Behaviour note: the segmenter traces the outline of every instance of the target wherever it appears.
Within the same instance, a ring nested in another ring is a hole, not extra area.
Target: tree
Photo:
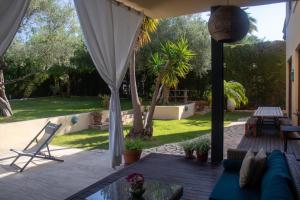
[[[224,76],[226,80],[233,80],[242,84],[246,90],[246,96],[250,99],[246,107],[253,109],[260,105],[277,106],[285,106],[285,85],[286,73],[285,62],[286,64],[285,55],[285,41],[273,41],[271,42],[266,42],[233,46],[226,46],[224,52]]]
[[[244,87],[241,83],[234,81],[228,81],[224,80],[224,92],[225,102],[223,102],[227,104],[227,110],[231,110],[231,107],[234,108],[232,109],[240,107],[243,103],[245,106],[248,102],[248,99],[246,95],[246,91]],[[205,95],[209,103],[211,104],[212,98],[212,94],[211,89],[210,89],[205,92]]]
[[[153,116],[155,109],[155,107],[159,99],[160,94],[163,87],[169,87],[176,86],[181,78],[184,78],[190,69],[191,66],[190,61],[195,55],[189,48],[187,40],[183,38],[175,42],[167,41],[161,48],[161,53],[156,52],[152,56],[149,61],[149,65],[150,69],[156,76],[154,93],[153,92],[151,104],[145,120],[145,136],[152,137],[153,131]]]
[[[143,118],[142,115],[141,103],[139,99],[137,88],[136,79],[135,68],[135,55],[138,50],[143,46],[149,42],[150,42],[150,33],[156,31],[158,20],[152,19],[148,17],[144,17],[143,22],[141,28],[140,34],[138,35],[137,42],[136,46],[132,54],[129,68],[131,97],[134,115],[133,120],[133,126],[130,131],[129,136],[129,137],[133,137],[142,136],[144,132]]]
[[[233,108],[237,108],[240,107],[241,104],[245,104],[244,105],[248,103],[248,98],[246,97],[246,93],[245,89],[243,85],[235,81],[228,81],[224,80],[224,91],[225,99],[227,102],[227,108],[228,108],[232,105]],[[230,110],[229,108],[228,110]]]
[[[6,67],[6,65],[3,60],[4,59],[0,59],[0,116],[8,117],[12,115],[13,113],[10,105],[5,92],[5,88],[3,71]]]
[[[60,74],[51,75],[49,69],[56,65],[66,69],[70,66],[69,61],[74,52],[74,48],[81,36],[78,31],[79,29],[79,25],[76,20],[75,12],[70,2],[61,3],[60,1],[54,0],[45,1],[39,0],[32,0],[19,30],[11,45],[5,54],[4,59],[8,66],[5,70],[5,73],[7,81],[3,84],[7,85],[10,84],[10,88],[16,89],[17,87],[24,92],[22,96],[29,97],[37,86],[38,86],[51,76],[56,80],[68,80],[67,70],[60,70]],[[30,76],[31,80],[27,80]],[[22,81],[22,84],[17,83]]]
[[[207,73],[210,68],[210,39],[207,27],[207,22],[200,17],[200,15],[192,15],[188,16],[177,17],[165,19],[160,20],[157,27],[157,31],[150,34],[151,38],[151,42],[141,48],[137,54],[136,59],[136,76],[139,81],[137,86],[139,91],[139,95],[143,95],[143,98],[150,98],[153,92],[152,85],[156,78],[153,74],[149,74],[148,61],[154,51],[161,48],[161,44],[163,44],[170,40],[170,41],[174,41],[178,40],[183,37],[187,39],[189,47],[195,54],[194,59],[191,60],[191,67],[187,76],[190,77],[179,82],[178,88],[188,88],[191,90],[200,90],[206,87],[206,83],[200,84],[195,84],[194,85],[195,81],[199,83],[204,76],[205,78]]]

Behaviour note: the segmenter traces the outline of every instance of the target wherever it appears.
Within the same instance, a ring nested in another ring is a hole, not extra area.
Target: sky
[[[257,6],[249,7],[247,10],[248,13],[257,20],[257,25],[258,31],[253,34],[257,36],[260,38],[266,38],[264,39],[269,41],[278,40],[283,40],[283,33],[282,33],[285,17],[285,3],[278,3],[276,4],[272,4],[261,6]],[[209,13],[204,13],[203,12],[202,17],[208,20],[209,16]]]

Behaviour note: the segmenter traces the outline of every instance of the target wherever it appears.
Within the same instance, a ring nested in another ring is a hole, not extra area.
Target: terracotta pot
[[[198,160],[202,162],[206,162],[208,159],[208,152],[204,153],[199,151],[196,151],[197,159]]]
[[[102,114],[101,113],[97,113],[96,112],[92,113],[93,126],[94,125],[100,125],[102,120]]]
[[[126,150],[125,149],[124,154],[125,165],[129,165],[139,160],[142,152],[142,150]]]
[[[194,159],[195,157],[193,154],[194,151],[192,150],[184,150],[186,159]]]

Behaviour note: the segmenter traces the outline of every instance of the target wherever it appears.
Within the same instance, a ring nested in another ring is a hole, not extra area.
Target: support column
[[[212,64],[211,62],[212,68],[212,124],[211,131],[212,129],[211,136],[211,160],[213,164],[219,164],[223,159],[224,134],[224,68],[223,47],[223,43],[218,42],[211,37],[211,54]],[[211,14],[218,8],[216,7],[211,7]]]

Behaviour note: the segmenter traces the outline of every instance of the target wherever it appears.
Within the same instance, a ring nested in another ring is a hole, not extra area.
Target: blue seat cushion
[[[241,167],[242,163],[242,160],[236,160],[224,159],[222,163],[223,164],[223,168],[227,171],[239,171]]]
[[[259,188],[252,188],[250,187],[240,188],[239,183],[239,171],[232,171],[224,170],[223,174],[222,174],[210,195],[210,199],[213,200],[259,200],[261,192],[260,194]]]
[[[273,199],[280,200],[292,200],[294,199],[293,194],[289,186],[287,179],[281,176],[273,176],[271,182],[270,180],[271,184],[267,185],[262,191],[261,200],[269,200]]]
[[[274,150],[269,156],[267,162],[267,170],[263,177],[261,186],[261,190],[264,190],[265,186],[266,188],[268,184],[273,184],[269,181],[271,181],[273,176],[280,176],[288,180],[289,183],[289,185],[292,180],[286,160],[284,155],[281,151],[277,150]]]
[[[267,170],[262,179],[261,187],[262,195],[262,199],[274,199],[276,196],[276,199],[293,199],[293,195],[290,188],[292,187],[292,180],[286,160],[285,156],[282,152],[278,150],[274,150],[270,155],[268,158],[267,163]]]

